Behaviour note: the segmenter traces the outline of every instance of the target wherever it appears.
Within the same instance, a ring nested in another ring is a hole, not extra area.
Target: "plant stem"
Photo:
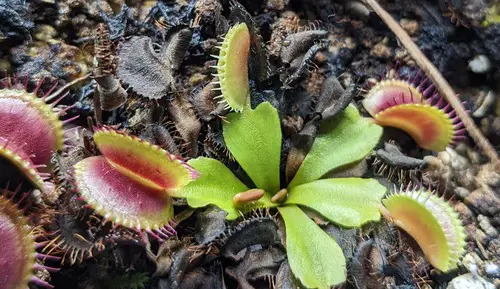
[[[421,51],[406,32],[385,9],[380,6],[376,0],[364,0],[364,2],[370,6],[392,31],[404,46],[418,65],[424,72],[436,85],[439,91],[453,108],[461,119],[465,127],[474,141],[489,158],[494,163],[499,162],[498,154],[488,140],[483,135],[465,109],[453,89],[438,70]]]

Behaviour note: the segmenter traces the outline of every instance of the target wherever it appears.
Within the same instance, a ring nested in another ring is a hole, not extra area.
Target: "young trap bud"
[[[232,200],[235,207],[243,207],[249,203],[256,201],[257,201],[263,197],[265,193],[265,191],[261,189],[250,189],[250,190],[243,192],[234,195],[233,200]]]

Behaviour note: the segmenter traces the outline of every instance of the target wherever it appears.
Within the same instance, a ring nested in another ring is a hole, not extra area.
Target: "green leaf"
[[[341,249],[336,242],[310,219],[307,216],[299,207],[291,205],[278,208],[285,222],[286,234],[286,245],[288,260],[294,275],[308,288],[327,288],[344,282],[346,278],[346,267],[345,258]]]
[[[290,188],[319,179],[328,172],[334,169],[363,159],[374,147],[377,144],[382,133],[382,127],[378,126],[367,119],[361,117],[357,109],[350,105],[344,112],[337,117],[326,123],[321,128],[321,132],[316,138],[310,151],[291,182],[288,187]]]
[[[213,204],[228,212],[227,219],[235,219],[239,217],[238,210],[233,206],[232,199],[235,194],[249,190],[225,165],[215,159],[200,157],[187,162],[201,174],[199,178],[189,183],[185,186],[169,193],[172,197],[183,197],[187,199],[189,206],[196,208],[205,206],[209,204]]]
[[[282,136],[281,132],[280,121],[276,110],[269,102],[264,102],[254,109],[247,109],[240,113],[230,113],[227,119],[229,123],[223,123],[223,133],[225,142],[234,157],[253,181],[257,188],[265,190],[267,193],[272,195],[279,191],[280,185],[279,171],[281,150],[281,140]]]
[[[357,227],[368,221],[378,221],[381,217],[378,209],[381,204],[380,200],[386,192],[386,188],[373,179],[349,178],[335,178],[320,180],[297,186],[289,190],[289,194],[285,204],[293,204],[306,206],[315,210],[331,221],[339,225],[350,227]]]

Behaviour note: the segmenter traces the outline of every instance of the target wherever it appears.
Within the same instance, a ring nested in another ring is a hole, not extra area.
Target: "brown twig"
[[[465,127],[474,141],[489,158],[494,163],[498,163],[499,161],[498,153],[489,142],[482,134],[475,124],[473,120],[466,111],[453,89],[438,70],[421,51],[405,31],[386,10],[381,7],[376,0],[364,0],[364,2],[370,6],[392,31],[404,46],[418,65],[435,84],[439,91],[453,108],[461,119]]]

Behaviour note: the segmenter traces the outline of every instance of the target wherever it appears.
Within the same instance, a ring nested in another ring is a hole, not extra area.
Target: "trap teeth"
[[[3,264],[0,269],[0,276],[2,281],[1,288],[16,289],[23,289],[28,288],[28,284],[31,283],[48,288],[54,288],[48,283],[40,279],[33,274],[34,270],[45,269],[49,271],[56,271],[59,269],[44,266],[42,262],[46,259],[53,259],[54,257],[38,253],[36,249],[40,245],[35,242],[37,231],[28,224],[28,219],[13,201],[0,194],[0,241],[2,245],[0,248],[0,254]],[[40,259],[39,264],[35,260]]]
[[[392,194],[381,202],[385,205],[381,212],[387,211],[383,215],[414,238],[431,264],[436,268],[444,272],[446,272],[457,268],[457,263],[463,254],[465,245],[465,236],[464,229],[458,215],[448,203],[431,192],[419,189],[421,190],[404,191]]]
[[[64,114],[66,110],[62,110],[57,107],[57,103],[63,99],[66,95],[64,95],[56,99],[51,103],[46,103],[47,100],[55,98],[57,92],[53,95],[49,95],[52,89],[42,98],[38,98],[36,94],[41,85],[41,80],[34,92],[25,91],[25,87],[19,88],[20,84],[15,80],[13,85],[9,80],[3,82],[5,88],[0,89],[0,131],[0,156],[7,159],[23,173],[31,183],[43,192],[47,191],[48,187],[43,184],[43,176],[39,169],[42,169],[44,165],[48,164],[54,152],[61,151],[64,145],[64,135],[63,124],[74,119],[72,118],[63,122],[59,118],[60,114]]]
[[[231,109],[238,112],[242,111],[247,102],[250,92],[248,78],[248,58],[250,46],[250,36],[249,31],[245,23],[234,25],[227,33],[221,46],[220,52],[218,56],[214,57],[218,59],[217,67],[218,73],[213,76],[217,76],[220,82],[220,86],[224,100]]]
[[[461,136],[465,132],[460,130],[461,120],[455,116],[455,112],[451,108],[435,90],[435,85],[431,83],[425,78],[423,79],[419,76],[408,77],[408,80],[400,79],[388,79],[380,81],[367,92],[362,104],[379,125],[395,127],[407,132],[415,141],[420,147],[437,152],[445,150],[448,146],[452,145],[457,138],[457,136]]]
[[[102,155],[86,158],[75,165],[75,171],[74,175],[77,189],[83,199],[98,213],[108,219],[124,226],[139,230],[153,230],[167,226],[173,215],[173,209],[172,200],[169,193],[183,186],[198,177],[198,173],[178,157],[169,153],[155,145],[124,133],[105,127],[96,130],[94,134],[94,140]]]

